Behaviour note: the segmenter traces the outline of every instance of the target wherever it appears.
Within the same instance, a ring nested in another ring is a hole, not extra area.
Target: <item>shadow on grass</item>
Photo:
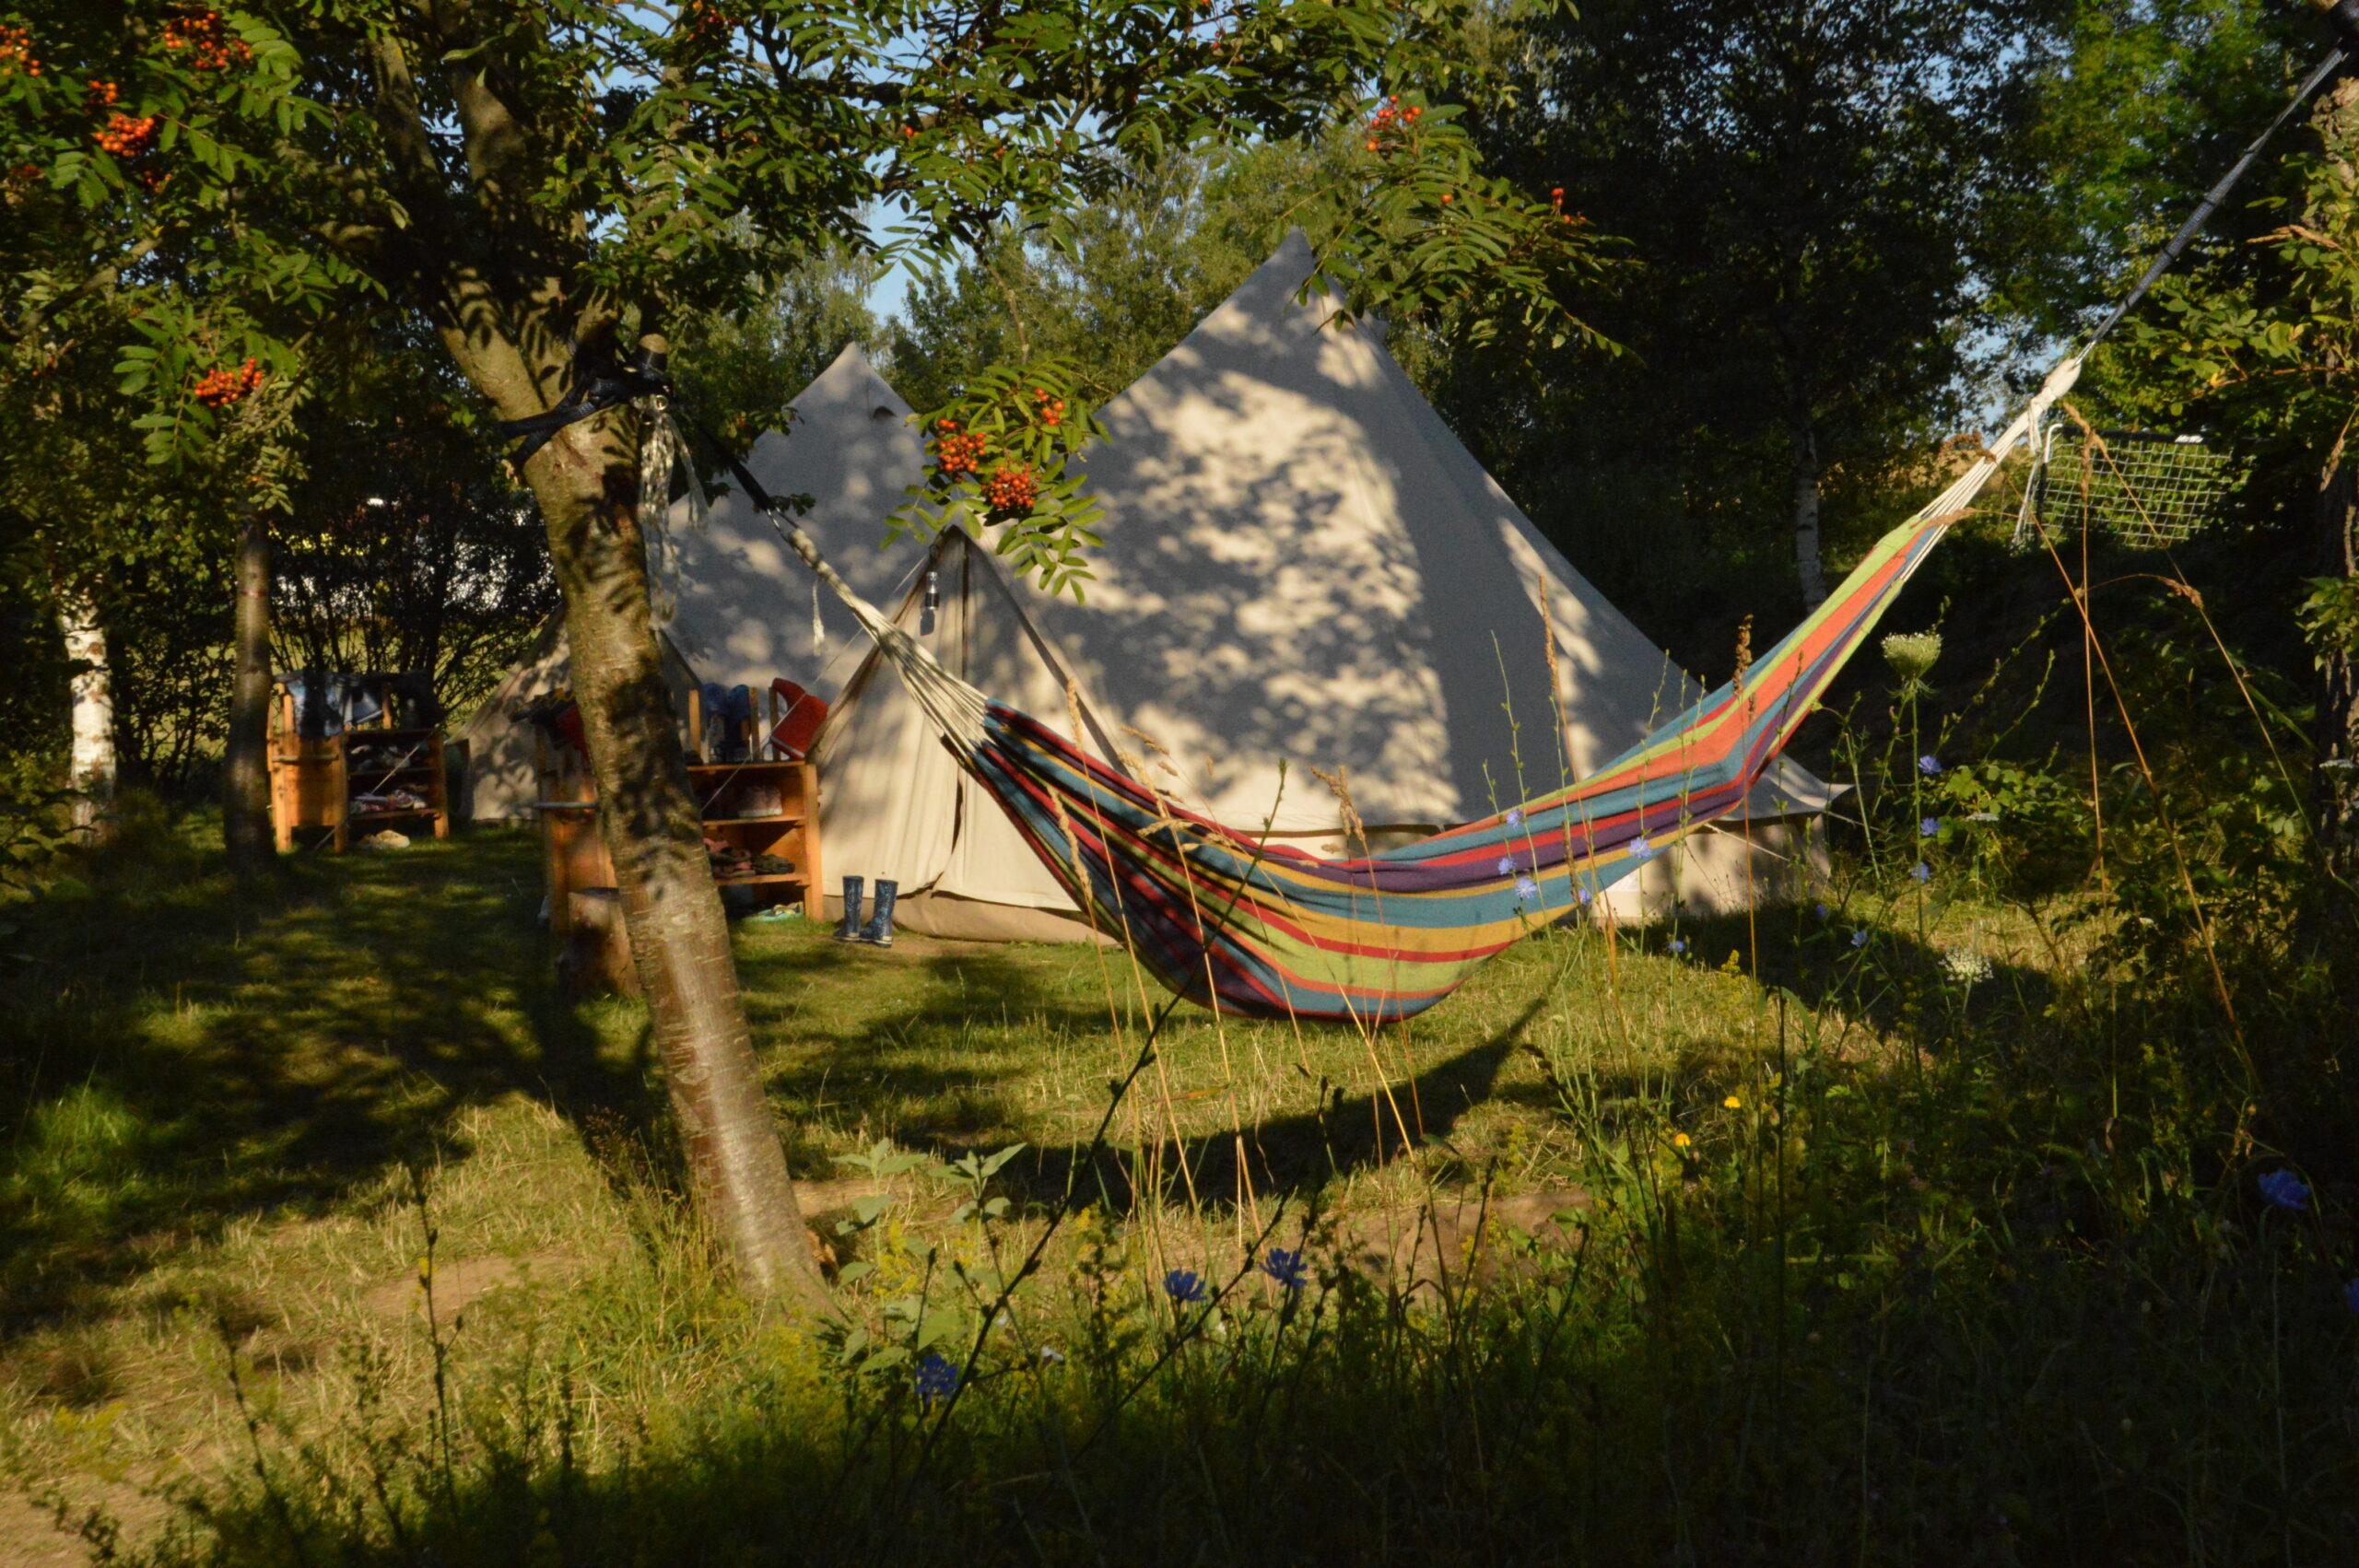
[[[657,1124],[643,1029],[636,1050],[609,1045],[555,985],[543,933],[533,918],[540,890],[535,845],[522,835],[491,835],[400,853],[294,860],[271,885],[235,890],[211,857],[168,849],[146,866],[111,856],[91,864],[86,898],[47,906],[27,945],[19,979],[0,1000],[0,1101],[11,1124],[0,1186],[0,1335],[100,1311],[107,1291],[245,1214],[322,1211],[395,1163],[455,1153],[452,1118],[460,1108],[520,1092],[543,1100],[581,1128],[645,1130]]]

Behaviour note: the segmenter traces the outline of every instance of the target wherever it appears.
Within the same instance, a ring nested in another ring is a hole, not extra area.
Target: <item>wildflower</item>
[[[1724,1097],[1723,1104],[1724,1108],[1731,1110],[1742,1109],[1743,1102],[1739,1094],[1731,1094]]]
[[[1814,905],[1814,910],[1815,918],[1822,921],[1827,920],[1830,914],[1829,907],[1823,902]]]
[[[930,1408],[936,1399],[945,1398],[957,1390],[963,1378],[959,1370],[938,1352],[929,1352],[917,1364],[913,1384],[921,1407]]]
[[[1929,883],[1931,874],[1930,864],[1920,860],[1912,869],[1909,874],[1913,880],[1921,884]]]
[[[1496,863],[1497,875],[1506,876],[1514,874],[1517,869],[1516,861],[1512,856],[1501,856]]]
[[[1684,954],[1687,949],[1687,942],[1682,938],[1672,938],[1668,944],[1668,951],[1674,955]]]
[[[1510,828],[1521,825],[1525,815],[1520,806],[1508,810],[1505,814],[1505,825]]]
[[[1921,819],[1918,828],[1921,838],[1931,838],[1938,835],[1942,826],[1941,818],[1929,816]]]
[[[1865,948],[1869,941],[1869,932],[1865,928],[1854,929],[1849,944],[1856,949]]]
[[[1680,1132],[1673,1135],[1672,1141],[1672,1148],[1684,1151],[1692,1146],[1692,1140],[1689,1135],[1684,1132]]]
[[[1656,851],[1645,836],[1641,835],[1629,841],[1626,847],[1626,852],[1636,859],[1642,860],[1650,859]]]
[[[1580,904],[1586,906],[1591,902],[1592,893],[1590,887],[1583,885],[1579,889],[1578,895]]]
[[[1198,1304],[1207,1299],[1208,1292],[1204,1280],[1191,1270],[1173,1270],[1165,1276],[1163,1282],[1164,1289],[1175,1305],[1183,1305]]]
[[[2308,1208],[2312,1191],[2291,1169],[2280,1168],[2261,1176],[2258,1184],[2261,1196],[2273,1206],[2294,1211],[2302,1211]]]
[[[2345,1285],[2343,1292],[2343,1301],[2346,1308],[2355,1316],[2359,1316],[2359,1279],[2353,1279]]]
[[[1062,1365],[1067,1358],[1063,1352],[1052,1346],[1043,1346],[1039,1352],[1039,1360],[1044,1365]]]
[[[1301,1290],[1309,1281],[1302,1253],[1297,1249],[1273,1248],[1267,1253],[1261,1266],[1262,1271],[1287,1291]]]
[[[1936,756],[1930,753],[1919,757],[1917,761],[1917,767],[1920,774],[1927,777],[1936,777],[1943,771],[1943,766]]]
[[[1519,878],[1515,884],[1515,891],[1520,902],[1537,902],[1541,896],[1541,888],[1535,878],[1527,875]]]
[[[1942,955],[1943,967],[1952,979],[1967,986],[1989,980],[1994,972],[1991,961],[1985,955],[1969,949],[1957,948],[1945,951]]]
[[[1906,682],[1916,686],[1938,661],[1942,649],[1942,639],[1939,633],[1926,632],[1914,634],[1894,634],[1884,638],[1881,645],[1883,653],[1893,671]]]

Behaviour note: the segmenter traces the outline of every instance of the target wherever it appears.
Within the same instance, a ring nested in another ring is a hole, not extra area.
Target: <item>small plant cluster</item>
[[[1071,588],[1077,595],[1090,575],[1083,552],[1097,540],[1090,529],[1098,510],[1066,463],[1070,455],[1100,432],[1093,420],[1069,400],[1078,372],[1065,360],[1050,357],[1024,366],[994,369],[974,381],[957,401],[924,416],[933,465],[926,486],[910,492],[910,501],[894,520],[894,528],[935,532],[957,518],[998,531],[992,540],[996,552],[1053,592]]]
[[[938,471],[946,477],[954,479],[975,474],[989,451],[989,439],[980,432],[962,430],[957,419],[945,417],[936,421],[935,452]]]
[[[1000,464],[983,483],[982,495],[994,515],[1020,515],[1030,511],[1039,497],[1039,480],[1029,468],[1019,462]]]
[[[206,372],[195,384],[193,395],[208,408],[217,410],[233,405],[260,389],[265,378],[255,358],[249,357],[238,368],[219,367]]]
[[[32,53],[32,37],[29,29],[16,25],[0,23],[0,75],[18,74],[37,77],[42,74],[43,64]]]
[[[101,150],[122,159],[135,159],[145,155],[153,146],[158,124],[158,116],[132,116],[118,111],[111,113],[105,125],[93,132],[93,139]]]
[[[1384,152],[1391,143],[1409,141],[1423,112],[1422,107],[1413,103],[1403,109],[1397,95],[1391,95],[1371,117],[1365,149],[1371,153]]]
[[[251,46],[229,31],[225,18],[218,11],[205,10],[168,18],[163,26],[163,47],[169,53],[188,54],[191,66],[201,71],[224,70],[251,63],[252,56]]]

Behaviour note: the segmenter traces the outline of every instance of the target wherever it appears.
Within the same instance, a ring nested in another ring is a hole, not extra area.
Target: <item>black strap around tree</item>
[[[559,430],[607,409],[647,397],[674,397],[666,352],[644,343],[628,365],[614,366],[581,376],[558,404],[541,414],[499,424],[500,434],[520,441],[510,460],[518,470]],[[784,503],[769,492],[726,443],[699,423],[676,413],[678,421],[719,456],[749,498],[762,511],[773,513],[799,511],[808,507],[808,497],[796,497]],[[2359,7],[2359,0],[2347,1]]]

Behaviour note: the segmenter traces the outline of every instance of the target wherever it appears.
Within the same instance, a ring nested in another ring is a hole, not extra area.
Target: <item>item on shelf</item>
[[[752,862],[752,870],[755,874],[768,876],[790,876],[794,874],[797,869],[793,861],[776,855],[764,853],[754,856]]]
[[[377,850],[395,850],[408,848],[412,841],[409,837],[389,828],[380,830],[358,840],[360,847]]]
[[[404,787],[382,791],[364,791],[351,795],[350,803],[356,814],[381,813],[390,812],[421,812],[430,809],[427,799],[416,792]]]
[[[757,782],[745,786],[739,790],[731,815],[738,819],[761,819],[780,816],[786,811],[782,791],[774,784]]]

